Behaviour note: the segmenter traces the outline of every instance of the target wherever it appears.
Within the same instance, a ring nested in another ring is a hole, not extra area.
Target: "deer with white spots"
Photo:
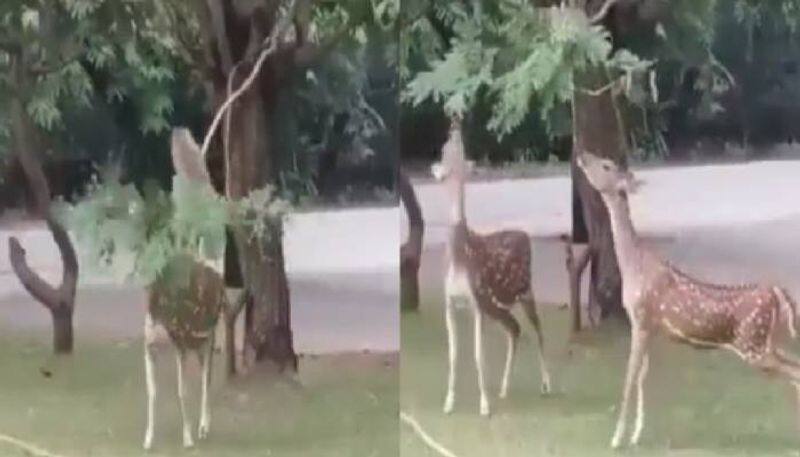
[[[794,385],[800,400],[800,362],[776,346],[777,332],[782,323],[793,339],[796,335],[795,322],[795,303],[783,288],[764,284],[752,284],[731,286],[711,284],[693,278],[666,262],[655,252],[642,244],[632,224],[627,196],[638,186],[631,172],[620,170],[614,162],[583,151],[576,162],[594,188],[598,190],[609,212],[615,250],[622,278],[623,304],[631,323],[631,345],[622,398],[611,446],[620,447],[625,433],[629,401],[636,390],[636,420],[630,439],[631,446],[638,444],[644,425],[644,384],[648,369],[648,345],[655,334],[662,333],[675,340],[700,348],[723,348],[732,351],[754,368],[783,377]]]
[[[500,392],[501,399],[507,396],[520,327],[510,310],[517,304],[521,305],[536,331],[538,342],[538,354],[541,370],[543,393],[550,391],[550,378],[543,352],[543,338],[531,285],[531,249],[529,236],[525,232],[508,230],[485,234],[478,234],[470,230],[466,221],[464,207],[465,181],[472,167],[471,162],[465,161],[460,120],[452,121],[448,142],[443,147],[442,161],[432,166],[432,172],[437,181],[444,183],[450,199],[451,215],[447,245],[448,259],[445,287],[445,314],[449,351],[449,369],[446,398],[444,406],[445,413],[452,412],[455,400],[456,364],[458,345],[454,313],[457,306],[464,305],[472,311],[474,318],[474,347],[480,393],[480,415],[489,415],[490,407],[484,380],[484,356],[483,339],[484,317],[488,316],[501,324],[507,335],[508,346]]]
[[[144,354],[147,396],[147,421],[143,447],[148,450],[152,448],[155,422],[156,380],[154,369],[154,352],[157,339],[156,326],[161,325],[166,331],[177,353],[177,386],[178,404],[182,421],[183,445],[188,448],[194,445],[191,429],[185,404],[184,368],[187,354],[195,352],[202,363],[200,415],[197,435],[200,440],[206,438],[210,429],[209,387],[210,383],[216,326],[221,312],[229,306],[224,281],[221,274],[222,266],[220,261],[212,262],[188,254],[173,257],[153,283],[147,288],[148,300],[144,328]],[[172,155],[177,174],[191,180],[207,183],[211,192],[209,178],[198,147],[187,130],[177,128],[172,135]]]

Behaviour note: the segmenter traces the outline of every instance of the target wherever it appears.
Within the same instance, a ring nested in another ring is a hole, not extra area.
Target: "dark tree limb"
[[[406,210],[409,222],[409,236],[407,241],[403,243],[400,249],[401,287],[401,308],[415,310],[419,309],[419,271],[423,245],[424,227],[424,221],[419,203],[413,188],[407,176],[402,171],[398,171],[397,187],[400,198]]]
[[[13,153],[21,166],[28,185],[34,197],[36,215],[44,218],[60,253],[63,267],[62,281],[58,288],[50,285],[28,265],[24,249],[16,238],[9,238],[9,255],[12,268],[25,289],[52,313],[54,327],[54,349],[56,353],[71,353],[73,346],[72,318],[74,307],[77,281],[79,271],[76,253],[67,232],[51,213],[51,202],[50,189],[39,158],[31,144],[32,128],[23,107],[22,101],[17,95],[10,100],[11,132]],[[11,60],[13,78],[17,84],[24,73],[20,60],[17,56]]]
[[[569,279],[570,297],[570,301],[569,305],[572,313],[572,330],[573,334],[578,332],[582,329],[581,314],[581,283],[583,273],[591,258],[591,252],[588,247],[581,252],[576,259],[574,255],[573,244],[569,237],[565,237],[566,265]],[[588,318],[593,324],[591,310],[589,309]]]

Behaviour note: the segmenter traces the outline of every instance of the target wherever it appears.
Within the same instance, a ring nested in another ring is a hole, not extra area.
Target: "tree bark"
[[[66,231],[50,213],[51,200],[50,189],[37,153],[31,143],[34,133],[32,125],[24,109],[22,99],[13,95],[9,103],[11,122],[12,151],[20,165],[34,200],[34,211],[36,216],[45,219],[48,228],[59,250],[63,267],[61,284],[57,287],[52,286],[34,271],[27,263],[25,251],[16,237],[9,237],[9,256],[11,265],[17,277],[23,286],[31,295],[52,313],[54,328],[54,351],[58,354],[72,353],[73,345],[72,317],[75,304],[76,287],[79,270],[76,252]],[[18,85],[22,82],[22,69],[20,59],[12,57],[12,72]]]
[[[623,126],[612,90],[606,90],[599,94],[589,94],[577,89],[573,99],[573,149],[572,168],[574,196],[580,203],[578,214],[574,214],[573,220],[582,219],[588,235],[588,244],[590,264],[590,277],[589,310],[599,305],[602,319],[611,316],[625,317],[622,302],[621,278],[615,253],[608,212],[598,192],[590,185],[582,171],[576,166],[575,159],[581,151],[589,151],[598,156],[610,158],[624,168],[626,164],[626,156],[628,148],[624,135]],[[605,72],[599,69],[591,69],[576,78],[578,87],[591,89],[605,86],[609,80]],[[579,238],[581,225],[575,224],[573,238]],[[581,275],[577,274],[573,280],[579,283]],[[571,288],[577,287],[571,283]]]
[[[245,364],[261,361],[271,361],[280,369],[297,370],[297,357],[294,350],[291,326],[290,297],[283,256],[282,229],[279,224],[273,228],[269,241],[260,243],[241,230],[235,230],[234,237],[245,288],[253,299],[246,304],[246,312],[249,317],[246,321],[244,356]],[[227,197],[234,200],[247,196],[251,191],[266,185],[278,186],[276,161],[273,155],[272,117],[285,76],[290,73],[293,57],[282,50],[268,58],[256,81],[231,108],[229,141],[223,153],[226,166],[224,190]],[[226,63],[227,55],[240,64],[234,64],[236,74],[231,87],[236,89],[250,72],[253,63],[241,61],[256,52],[276,24],[277,10],[275,1],[268,6],[250,7],[231,0],[208,0],[206,15],[210,23],[204,25],[208,50],[209,81],[213,91],[214,107],[218,108],[226,100],[228,93]],[[217,135],[217,145],[223,145],[222,136]]]
[[[61,308],[51,309],[51,313],[53,321],[53,327],[54,331],[53,338],[54,351],[58,354],[68,354],[72,352],[73,348],[73,309],[65,307]]]
[[[423,245],[424,227],[424,221],[421,209],[414,190],[407,176],[399,169],[397,185],[399,195],[408,216],[409,226],[409,237],[400,249],[400,274],[401,296],[401,308],[409,310],[419,310],[419,271]]]

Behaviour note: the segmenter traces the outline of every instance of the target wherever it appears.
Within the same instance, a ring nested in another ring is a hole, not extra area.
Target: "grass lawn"
[[[656,342],[651,352],[649,376],[646,391],[646,424],[640,447],[613,452],[608,446],[616,418],[615,411],[620,397],[629,341],[626,329],[611,325],[581,337],[580,341],[568,345],[568,312],[549,307],[540,310],[546,335],[546,343],[556,394],[541,397],[539,371],[529,325],[518,315],[523,334],[508,399],[501,401],[497,398],[505,350],[505,338],[499,326],[493,323],[486,326],[487,379],[493,410],[490,419],[478,415],[478,393],[472,346],[472,327],[470,313],[460,312],[458,318],[461,345],[455,412],[449,417],[442,413],[446,379],[446,339],[441,306],[428,305],[419,313],[404,313],[402,319],[401,390],[401,409],[415,418],[429,434],[459,457],[574,456],[634,455],[639,456],[800,456],[800,432],[796,431],[793,389],[775,379],[768,378],[749,368],[734,355],[723,351],[701,351],[662,340]],[[436,456],[410,428],[403,426],[400,433],[401,455],[417,457]]]
[[[217,357],[211,395],[212,428],[210,437],[189,450],[182,450],[175,386],[175,363],[172,351],[165,347],[156,355],[159,383],[154,450],[147,455],[160,456],[392,456],[398,453],[397,391],[398,361],[396,355],[350,354],[302,358],[300,364],[302,388],[275,381],[261,372],[228,383],[223,380],[221,357]],[[75,354],[71,357],[53,358],[47,337],[15,334],[6,330],[0,338],[0,433],[12,436],[66,457],[109,457],[146,455],[141,447],[145,423],[145,397],[142,342],[112,343],[77,341]],[[187,375],[189,409],[196,428],[199,381],[197,365],[193,357]],[[0,443],[0,456],[30,455],[7,443]]]

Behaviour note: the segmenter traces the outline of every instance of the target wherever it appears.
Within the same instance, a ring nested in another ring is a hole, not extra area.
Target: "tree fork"
[[[75,250],[67,232],[51,213],[51,200],[50,189],[37,153],[31,146],[30,139],[33,133],[21,99],[17,96],[12,96],[9,104],[11,121],[12,150],[21,167],[35,201],[35,215],[43,218],[59,250],[63,268],[61,284],[57,287],[52,286],[29,266],[26,259],[26,252],[16,237],[9,237],[9,258],[13,271],[23,286],[36,300],[49,309],[53,317],[54,333],[54,351],[59,354],[71,353],[73,348],[73,334],[72,321],[79,268]],[[23,73],[19,56],[12,55],[11,61],[13,84],[21,88]]]

